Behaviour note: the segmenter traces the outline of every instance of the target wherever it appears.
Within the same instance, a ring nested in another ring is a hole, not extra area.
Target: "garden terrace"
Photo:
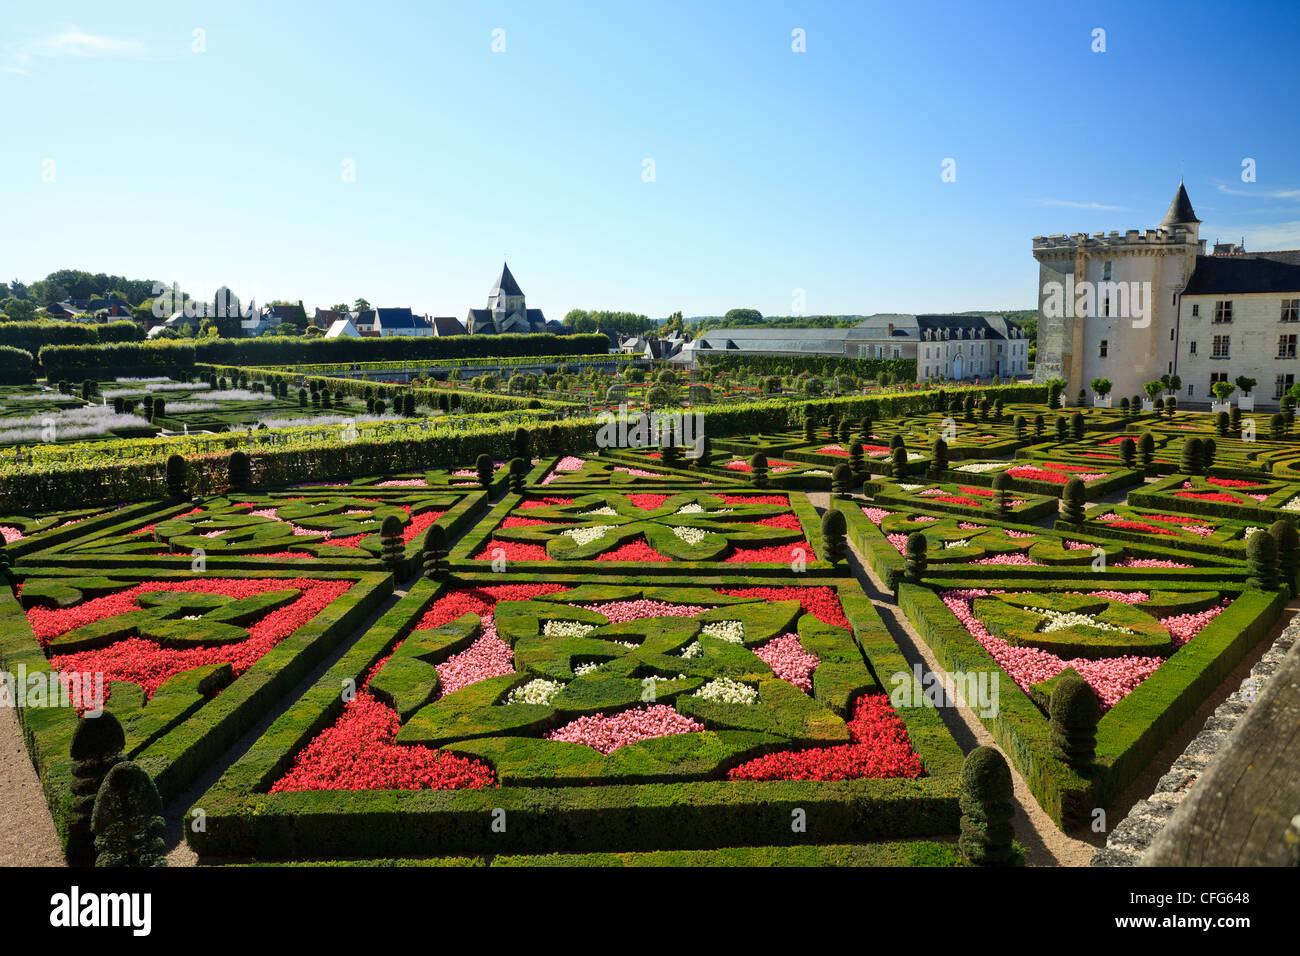
[[[422,580],[372,628],[200,798],[209,825],[186,838],[200,854],[281,858],[411,854],[636,851],[798,843],[789,814],[801,807],[820,843],[956,833],[959,752],[934,708],[889,709],[881,677],[908,669],[903,657],[857,585],[840,579],[768,579],[760,586],[707,575],[690,585],[641,583],[635,575],[589,585],[585,575],[558,573],[542,578],[509,574],[461,575],[453,585]],[[498,807],[510,824],[494,834],[485,822]],[[337,687],[351,679],[360,689],[352,702],[342,702]]]
[[[375,566],[381,555],[380,527],[389,516],[400,522],[403,554],[396,569],[404,578],[413,570],[427,529],[436,522],[453,538],[468,528],[483,511],[487,495],[482,491],[439,492],[396,484],[396,479],[365,487],[229,494],[193,501],[161,503],[146,511],[134,507],[124,519],[46,548],[22,555],[20,565],[98,568],[110,573],[127,557],[139,568],[189,568],[198,556],[215,567],[280,568],[286,561],[299,562],[303,568],[340,569]]]
[[[1270,478],[1242,479],[1180,474],[1175,474],[1132,491],[1129,496],[1129,503],[1139,507],[1268,524],[1280,518],[1294,515],[1300,508],[1300,482],[1274,480]]]
[[[118,567],[100,575],[43,568],[17,569],[17,594],[0,589],[0,668],[26,674],[29,686],[43,674],[46,686],[84,689],[80,706],[24,706],[17,712],[57,827],[65,839],[71,804],[72,764],[68,749],[79,711],[99,703],[91,682],[74,675],[101,674],[106,709],[114,713],[126,731],[126,755],[140,763],[155,780],[165,800],[173,799],[361,623],[392,590],[392,574],[357,571],[316,572],[311,570],[246,572],[210,569],[200,578],[189,571],[125,569]]]
[[[1001,578],[976,588],[969,577],[951,578],[941,569],[919,583],[900,583],[898,604],[946,669],[970,673],[996,668],[1010,679],[1001,682],[997,714],[979,715],[1050,816],[1066,828],[1089,822],[1094,808],[1108,806],[1250,650],[1266,636],[1285,605],[1286,591],[1267,592],[1201,581],[1123,582],[1113,573],[1046,580]],[[1089,683],[1105,709],[1097,728],[1095,758],[1078,770],[1052,756],[1051,732],[1044,708],[1056,680],[1068,666]]]
[[[739,486],[707,492],[649,488],[635,491],[559,491],[553,486],[505,496],[453,550],[452,560],[472,568],[506,567],[511,570],[544,573],[568,567],[603,576],[635,571],[654,576],[706,573],[734,573],[740,568],[757,575],[786,575],[796,564],[815,574],[830,573],[831,563],[819,559],[820,527],[818,515],[803,493],[794,491],[773,492]]]
[[[847,510],[852,536],[869,565],[892,590],[904,576],[905,539],[919,531],[928,542],[927,563],[945,577],[967,579],[972,585],[992,579],[1009,578],[1050,582],[1071,569],[1096,581],[1135,583],[1154,581],[1197,581],[1206,586],[1226,584],[1239,588],[1247,577],[1240,553],[1231,556],[1203,553],[1188,555],[1172,542],[1120,542],[1107,537],[1105,524],[1075,530],[1058,524],[1056,530],[984,517],[972,520],[931,510],[870,504]]]

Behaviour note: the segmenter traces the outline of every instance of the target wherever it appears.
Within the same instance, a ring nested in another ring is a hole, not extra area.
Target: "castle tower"
[[[1173,372],[1177,343],[1178,299],[1192,273],[1200,246],[1199,223],[1182,182],[1158,228],[1107,233],[1042,236],[1033,239],[1033,253],[1040,266],[1038,343],[1035,382],[1064,377],[1069,398],[1097,378],[1111,379],[1115,399],[1142,394],[1142,384]]]

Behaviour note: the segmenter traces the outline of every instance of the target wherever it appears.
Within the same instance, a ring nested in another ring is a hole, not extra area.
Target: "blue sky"
[[[171,280],[202,296],[224,282],[246,297],[303,299],[309,308],[357,298],[444,315],[481,307],[505,255],[532,305],[556,319],[573,307],[700,315],[744,305],[782,316],[803,289],[807,314],[1033,308],[1038,278],[1030,241],[1037,234],[1150,227],[1161,219],[1183,173],[1206,239],[1245,237],[1248,249],[1300,248],[1300,129],[1295,102],[1300,3],[739,3],[417,2],[7,3],[0,29],[0,97],[9,123],[0,160],[0,275],[31,281],[61,267]],[[1257,182],[1241,182],[1243,158],[1257,161]],[[1093,29],[1105,29],[1106,52],[1092,53]],[[941,181],[943,160],[955,159],[956,182]],[[806,31],[806,53],[792,51],[793,30]],[[493,52],[494,30],[504,30],[504,52]],[[644,160],[654,160],[654,182],[644,182]]]

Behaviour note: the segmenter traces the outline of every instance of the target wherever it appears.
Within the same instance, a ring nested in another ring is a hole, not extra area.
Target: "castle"
[[[1212,383],[1246,377],[1256,380],[1259,400],[1272,407],[1296,380],[1296,333],[1300,331],[1300,250],[1247,254],[1241,244],[1217,244],[1208,256],[1199,233],[1200,223],[1181,181],[1162,223],[1153,230],[1034,237],[1033,254],[1039,265],[1039,316],[1035,381],[1065,378],[1069,396],[1099,377],[1111,380],[1117,398],[1143,394],[1143,385],[1166,375],[1179,377],[1178,401],[1195,404],[1212,401]]]

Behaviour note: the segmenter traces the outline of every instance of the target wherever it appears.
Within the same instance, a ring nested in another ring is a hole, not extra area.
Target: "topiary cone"
[[[958,847],[971,863],[983,866],[1009,865],[1017,861],[1017,855],[1013,841],[1013,821],[1015,810],[1011,772],[1003,755],[992,747],[980,746],[971,751],[964,761],[959,780],[960,833]]]
[[[1085,769],[1092,763],[1095,752],[1097,724],[1100,718],[1100,710],[1096,694],[1082,677],[1068,673],[1061,676],[1052,691],[1049,704],[1049,722],[1051,733],[1051,747],[1053,755],[1077,770]]]

